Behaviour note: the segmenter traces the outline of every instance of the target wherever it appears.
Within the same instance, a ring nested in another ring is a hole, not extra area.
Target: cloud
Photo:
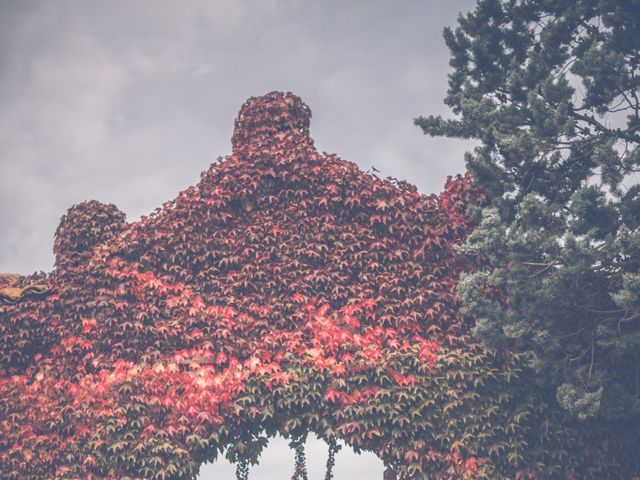
[[[215,157],[229,153],[233,118],[244,99],[276,89],[290,90],[302,95],[314,112],[312,131],[319,147],[356,162],[366,169],[374,165],[386,174],[411,181],[427,192],[439,190],[446,175],[463,170],[461,143],[429,140],[410,121],[420,113],[445,112],[441,100],[445,92],[448,55],[441,39],[442,26],[453,22],[458,11],[471,5],[471,1],[402,2],[366,1],[309,3],[298,0],[245,1],[131,2],[121,0],[112,2],[82,1],[4,3],[0,23],[0,105],[0,160],[3,174],[0,178],[0,219],[4,233],[0,239],[0,270],[24,272],[52,268],[51,239],[60,216],[73,204],[91,198],[115,203],[134,220],[194,181]]]

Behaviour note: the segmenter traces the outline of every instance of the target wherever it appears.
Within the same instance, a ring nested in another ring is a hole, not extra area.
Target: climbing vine
[[[306,464],[305,446],[306,437],[301,437],[291,442],[290,445],[294,449],[295,453],[295,459],[294,472],[290,480],[308,480],[308,476]]]
[[[335,465],[335,456],[337,452],[341,449],[341,446],[337,444],[335,438],[331,438],[328,443],[329,443],[328,448],[328,458],[326,463],[326,467],[325,480],[333,480],[333,469]]]
[[[0,478],[194,479],[202,463],[224,454],[238,465],[236,478],[245,480],[270,437],[280,434],[294,441],[296,468],[293,479],[307,478],[302,439],[312,432],[330,444],[326,478],[331,479],[338,439],[358,451],[372,451],[403,478],[465,479],[526,478],[630,478],[638,462],[634,449],[639,427],[620,424],[619,431],[604,431],[571,421],[525,379],[525,360],[513,354],[486,352],[469,333],[471,325],[460,312],[455,290],[461,272],[475,268],[483,259],[463,256],[456,250],[475,225],[467,213],[470,206],[482,204],[483,197],[469,176],[450,178],[439,195],[421,195],[408,183],[364,174],[354,164],[316,150],[309,135],[310,110],[297,96],[275,92],[246,102],[236,121],[232,155],[211,165],[199,182],[136,223],[127,223],[116,207],[91,201],[72,207],[62,220],[55,237],[56,268],[46,278],[46,295],[0,306]]]
[[[236,480],[248,480],[249,476],[249,463],[247,459],[242,459],[237,463],[236,468]]]

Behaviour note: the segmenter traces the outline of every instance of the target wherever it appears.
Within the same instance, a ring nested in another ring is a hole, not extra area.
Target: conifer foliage
[[[477,259],[456,253],[474,226],[465,213],[470,204],[481,204],[484,197],[468,176],[449,179],[442,194],[425,196],[406,183],[365,174],[354,164],[316,151],[309,135],[310,110],[296,95],[275,92],[247,100],[236,121],[232,154],[203,172],[200,182],[140,221],[128,224],[116,207],[90,201],[71,208],[62,220],[55,238],[56,269],[46,278],[51,288],[47,295],[0,306],[0,474],[1,478],[194,479],[202,463],[223,454],[239,465],[238,478],[247,478],[269,438],[279,433],[296,443],[311,432],[326,440],[335,454],[338,439],[357,450],[373,451],[403,478],[560,478],[561,474],[621,479],[633,469],[634,446],[608,431],[582,430],[520,378],[524,368],[518,355],[494,357],[469,335],[470,325],[459,311],[456,290],[461,271],[474,269]],[[303,449],[297,448],[295,477],[306,476]],[[332,478],[333,456],[329,457],[327,477]]]
[[[531,379],[554,394],[559,404],[578,419],[608,422],[624,419],[631,425],[640,425],[640,183],[640,4],[637,0],[522,1],[480,0],[473,12],[460,17],[457,28],[445,30],[445,40],[451,51],[449,91],[445,101],[453,110],[454,120],[431,116],[415,120],[427,134],[479,139],[481,146],[468,156],[467,166],[491,198],[478,230],[469,238],[466,250],[480,254],[488,260],[487,268],[464,277],[459,289],[464,305],[476,323],[474,332],[489,346],[527,353],[536,373]]]

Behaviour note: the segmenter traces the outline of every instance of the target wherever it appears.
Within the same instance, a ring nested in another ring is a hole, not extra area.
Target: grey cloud
[[[51,242],[59,217],[74,203],[91,198],[117,203],[134,220],[194,181],[215,157],[228,153],[233,119],[243,99],[275,89],[291,90],[302,96],[314,110],[312,129],[319,148],[337,153],[367,169],[372,165],[389,175],[410,180],[424,192],[439,191],[446,175],[463,170],[462,153],[469,144],[423,138],[410,120],[423,112],[445,112],[441,101],[446,89],[447,52],[441,39],[442,26],[453,23],[459,10],[471,7],[472,1],[327,1],[223,1],[209,2],[78,2],[2,2],[0,41],[0,159],[4,173],[0,179],[0,270],[24,272],[52,267]]]

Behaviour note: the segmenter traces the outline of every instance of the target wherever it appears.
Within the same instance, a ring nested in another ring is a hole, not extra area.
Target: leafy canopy
[[[445,102],[456,116],[451,120],[436,116],[420,117],[414,121],[427,135],[478,139],[481,145],[466,157],[468,168],[493,200],[482,213],[480,227],[469,238],[464,250],[484,257],[487,269],[464,276],[457,289],[469,314],[475,318],[475,333],[490,346],[527,352],[541,384],[553,388],[558,403],[581,419],[590,417],[639,419],[640,413],[640,186],[637,181],[640,164],[640,35],[640,4],[637,0],[521,1],[481,0],[473,12],[459,18],[456,29],[445,29],[444,36],[451,53],[449,87]]]

